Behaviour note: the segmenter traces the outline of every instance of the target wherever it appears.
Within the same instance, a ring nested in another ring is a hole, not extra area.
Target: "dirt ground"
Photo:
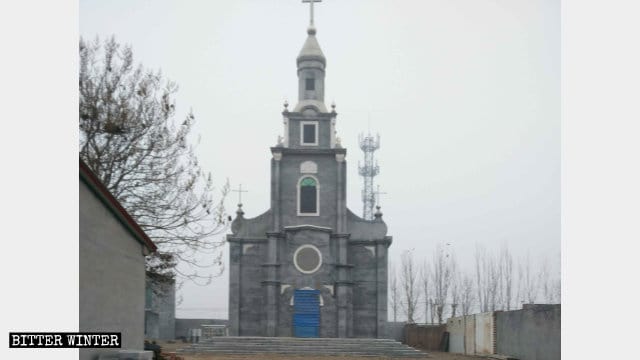
[[[277,360],[365,360],[395,360],[395,358],[389,357],[353,356],[326,356],[320,355],[312,356],[290,355],[267,354],[245,355],[224,355],[202,354],[184,354],[180,356],[187,360]],[[481,360],[487,358],[474,356],[437,352],[429,352],[427,357],[411,358],[402,358],[408,360],[414,359],[447,360]],[[162,348],[165,353],[189,346],[188,344],[180,343],[169,344],[167,343],[158,343]]]

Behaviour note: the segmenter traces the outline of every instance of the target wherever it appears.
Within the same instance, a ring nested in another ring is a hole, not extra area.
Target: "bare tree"
[[[430,282],[431,272],[429,263],[425,260],[423,263],[421,271],[421,283],[424,297],[425,311],[424,313],[425,323],[429,323],[428,318],[430,303],[428,300],[430,299],[430,294],[431,286]],[[431,321],[433,324],[433,313]]]
[[[486,285],[488,290],[488,311],[494,311],[498,309],[499,303],[501,271],[499,264],[495,256],[488,256],[486,259],[486,266],[485,270],[487,275],[487,281]]]
[[[434,291],[434,300],[436,307],[436,314],[438,319],[438,323],[442,325],[444,308],[448,297],[449,288],[451,280],[451,274],[450,255],[446,254],[441,244],[438,244],[433,255],[433,266],[432,279]]]
[[[513,294],[513,258],[506,244],[501,251],[500,260],[501,287],[502,295],[501,297],[502,301],[501,305],[501,309],[506,310],[510,310],[512,302]]]
[[[473,303],[475,299],[475,293],[474,284],[473,280],[471,276],[465,273],[464,275],[461,275],[461,289],[460,300],[462,315],[467,315],[471,314]]]
[[[552,300],[552,288],[550,282],[550,277],[548,269],[548,263],[547,259],[544,259],[538,271],[537,280],[540,289],[542,293],[542,299],[549,304]]]
[[[558,278],[554,280],[553,285],[553,299],[552,303],[556,304],[560,304],[561,302],[561,280],[562,279]]]
[[[476,290],[478,295],[479,311],[486,312],[496,310],[500,301],[500,282],[501,274],[497,259],[493,256],[487,253],[483,246],[477,245],[475,257],[476,263]]]
[[[404,300],[401,304],[407,319],[407,323],[415,323],[415,320],[417,305],[419,298],[419,293],[417,277],[417,269],[415,266],[412,251],[404,251],[401,257],[402,258],[400,279],[403,292]]]
[[[161,73],[145,70],[141,65],[135,66],[131,47],[122,47],[112,38],[102,43],[97,39],[93,42],[80,41],[79,105],[80,157],[123,205],[141,227],[158,246],[159,251],[147,259],[147,275],[150,280],[156,282],[173,281],[176,272],[184,278],[202,279],[196,269],[208,266],[222,270],[221,252],[217,249],[223,244],[213,237],[225,229],[227,218],[222,204],[229,187],[223,187],[218,203],[213,201],[211,176],[202,170],[188,140],[195,118],[190,112],[182,121],[176,122],[173,96],[177,90],[177,84],[163,79]],[[211,262],[203,263],[196,258],[196,252],[210,254]],[[178,262],[191,266],[185,271],[180,271],[176,266]]]
[[[461,274],[458,268],[457,262],[453,252],[450,257],[450,273],[451,310],[451,317],[455,317],[461,300]]]
[[[478,295],[477,298],[480,312],[487,312],[489,309],[489,290],[487,268],[487,259],[486,250],[480,245],[476,244],[475,260],[476,278],[476,290]]]
[[[519,269],[519,292],[520,298],[523,303],[527,303],[531,304],[535,303],[537,297],[538,289],[539,284],[534,276],[531,266],[530,258],[528,254],[527,255],[524,264],[520,264]]]
[[[430,319],[430,324],[434,324],[435,323],[436,309],[436,305],[432,297],[429,300]]]
[[[561,283],[560,279],[552,276],[550,272],[550,267],[548,259],[545,258],[541,263],[542,265],[538,272],[537,280],[539,289],[541,289],[542,293],[542,297],[546,303],[553,304],[560,303],[561,287]]]
[[[390,269],[390,304],[392,309],[393,315],[393,321],[397,323],[397,316],[398,308],[400,304],[400,294],[398,284],[396,271],[395,264],[391,264]]]

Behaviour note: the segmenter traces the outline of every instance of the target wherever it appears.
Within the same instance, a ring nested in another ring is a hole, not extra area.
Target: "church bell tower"
[[[240,203],[227,240],[230,244],[229,273],[229,311],[230,335],[253,336],[339,337],[384,337],[387,314],[387,248],[392,242],[379,210],[371,221],[360,218],[348,209],[346,203],[346,149],[341,146],[335,127],[337,115],[334,103],[329,111],[324,102],[326,59],[319,45],[313,20],[313,4],[322,0],[302,0],[310,4],[311,16],[306,39],[296,59],[298,83],[298,100],[292,110],[286,101],[282,113],[284,132],[271,151],[271,201],[269,210],[252,219],[246,219]]]

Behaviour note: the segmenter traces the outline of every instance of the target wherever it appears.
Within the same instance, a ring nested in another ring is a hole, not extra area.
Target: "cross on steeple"
[[[314,3],[323,1],[321,0],[302,0],[303,3],[309,3],[310,5],[310,26],[313,26],[314,24],[314,10],[313,12],[314,7]]]
[[[236,190],[232,190],[233,192],[237,192],[239,196],[238,205],[242,204],[241,196],[243,192],[249,192],[246,190],[242,190],[242,184],[239,184],[239,188]]]
[[[380,195],[388,194],[385,192],[381,192],[380,189],[380,185],[377,185],[377,189],[374,193],[376,197],[376,202],[379,207],[380,205]]]

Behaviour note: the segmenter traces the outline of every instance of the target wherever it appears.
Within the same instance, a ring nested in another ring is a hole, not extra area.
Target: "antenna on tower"
[[[374,153],[380,146],[380,137],[378,133],[375,138],[368,132],[367,136],[359,135],[359,145],[364,154],[364,165],[358,164],[359,174],[363,177],[364,183],[364,187],[362,191],[363,209],[363,218],[366,220],[373,220],[374,216],[374,208],[376,203],[376,199],[373,182],[375,176],[379,174],[379,166],[374,159]]]

